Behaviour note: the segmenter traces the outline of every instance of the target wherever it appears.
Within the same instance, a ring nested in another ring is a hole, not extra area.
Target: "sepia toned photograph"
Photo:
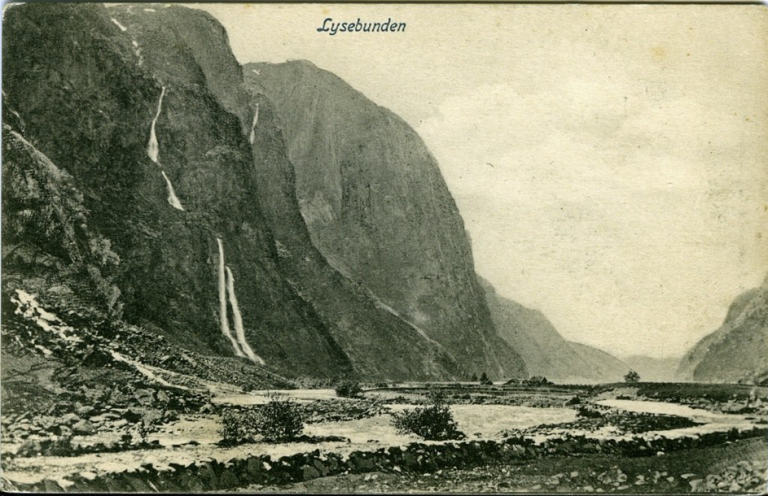
[[[2,8],[2,256],[0,490],[13,493],[478,493],[765,494],[768,490],[768,9],[764,4],[494,3],[150,3],[10,2]]]

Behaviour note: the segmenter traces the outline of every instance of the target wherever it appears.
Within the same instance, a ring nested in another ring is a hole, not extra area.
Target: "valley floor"
[[[125,446],[112,452],[94,452],[88,446],[117,444],[125,421],[117,419],[119,411],[92,434],[72,438],[82,453],[34,454],[35,439],[47,437],[42,431],[19,438],[21,419],[6,427],[20,442],[3,442],[3,477],[16,489],[121,490],[171,490],[277,492],[537,492],[764,492],[768,467],[768,446],[765,439],[765,402],[765,391],[736,386],[658,385],[550,386],[450,384],[433,385],[415,384],[370,388],[358,399],[337,398],[333,390],[287,390],[281,391],[306,409],[305,439],[289,443],[252,442],[228,447],[220,444],[221,413],[226,409],[249,408],[266,403],[272,393],[255,391],[247,393],[219,384],[208,383],[212,410],[179,415],[146,435],[147,446]],[[425,404],[427,392],[437,387],[444,392],[458,426],[468,437],[459,442],[432,442],[397,432],[391,424],[392,413]]]

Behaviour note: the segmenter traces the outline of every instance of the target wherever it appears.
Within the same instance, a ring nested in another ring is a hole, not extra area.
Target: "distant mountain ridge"
[[[699,341],[681,360],[676,373],[678,380],[709,382],[752,382],[765,383],[768,379],[768,308],[768,275],[760,286],[747,291],[738,296],[730,306],[722,326]]]
[[[587,383],[602,382],[619,382],[631,368],[608,353],[589,346],[565,340],[541,312],[527,308],[520,304],[498,294],[489,282],[481,279],[494,322],[499,333],[523,358],[531,375],[543,376],[555,382]]]
[[[680,358],[655,358],[646,356],[634,355],[635,356],[623,357],[620,359],[637,372],[640,376],[640,381],[661,382],[674,382],[676,369],[680,361]]]

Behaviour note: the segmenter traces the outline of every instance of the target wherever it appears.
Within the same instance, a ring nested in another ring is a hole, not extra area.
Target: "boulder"
[[[79,422],[75,423],[72,427],[73,432],[77,434],[93,434],[96,430],[94,426],[90,422],[86,420],[80,420]]]

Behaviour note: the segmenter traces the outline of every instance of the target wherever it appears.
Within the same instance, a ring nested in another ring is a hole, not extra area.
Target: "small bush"
[[[588,406],[581,406],[577,412],[577,417],[582,418],[602,418],[603,414],[598,410]]]
[[[350,380],[343,380],[336,384],[335,389],[337,396],[342,397],[356,397],[362,392],[362,388],[358,382]]]
[[[639,374],[635,371],[634,370],[630,370],[624,377],[625,382],[628,383],[635,383],[639,382],[640,378]]]
[[[524,381],[526,385],[535,386],[542,386],[553,385],[553,383],[543,376],[533,376],[528,379]]]
[[[494,384],[493,383],[489,378],[485,372],[483,372],[480,377],[479,381],[480,385],[487,386],[491,386]]]
[[[303,376],[295,379],[291,380],[291,384],[298,389],[324,389],[333,387],[334,381],[329,378],[318,378]]]
[[[222,416],[222,427],[221,432],[223,444],[229,445],[253,442],[258,435],[267,440],[276,441],[290,440],[299,437],[303,431],[304,423],[302,411],[298,404],[288,399],[272,397],[268,403],[257,408],[238,411],[234,410],[225,410]]]
[[[458,430],[457,425],[442,394],[437,392],[430,392],[431,405],[393,414],[392,422],[398,433],[403,434],[413,433],[427,440],[440,440],[461,439],[466,436]]]

